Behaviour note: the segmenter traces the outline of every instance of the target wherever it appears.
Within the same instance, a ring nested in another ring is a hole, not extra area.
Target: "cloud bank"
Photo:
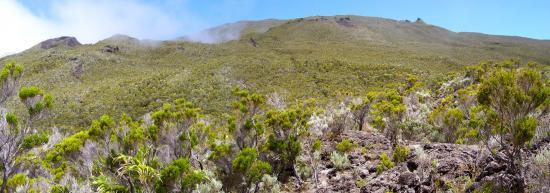
[[[15,0],[0,0],[0,24],[3,28],[0,32],[0,56],[16,53],[29,48],[43,40],[64,35],[76,37],[82,43],[93,43],[116,34],[124,34],[142,39],[170,39],[179,37],[186,33],[195,32],[208,25],[185,9],[185,1],[179,0],[171,0],[155,4],[151,4],[142,1],[122,0],[55,0],[47,3],[50,15],[46,16],[35,14],[21,3]]]

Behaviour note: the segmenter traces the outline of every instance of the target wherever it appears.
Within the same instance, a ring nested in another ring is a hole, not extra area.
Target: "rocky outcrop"
[[[81,45],[81,44],[75,37],[64,36],[56,38],[46,40],[38,44],[41,49],[49,49],[61,46],[64,46],[73,47]]]
[[[355,27],[355,26],[352,21],[350,17],[341,17],[343,18],[338,18],[336,19],[336,23],[344,27]]]
[[[295,178],[284,184],[285,189],[289,192],[302,192],[315,193],[319,192],[384,193],[388,191],[410,193],[461,192],[520,192],[525,189],[529,192],[547,192],[543,189],[549,186],[540,180],[544,172],[532,172],[533,168],[529,168],[531,158],[545,149],[550,149],[550,143],[543,141],[533,145],[531,149],[524,151],[526,176],[508,174],[504,153],[498,152],[494,155],[486,150],[486,148],[475,145],[466,145],[439,143],[424,144],[410,141],[402,141],[401,144],[409,147],[411,152],[402,163],[395,163],[394,167],[385,171],[377,173],[377,166],[380,162],[380,155],[384,153],[391,156],[391,146],[388,140],[381,134],[374,132],[354,131],[346,130],[337,137],[324,137],[322,145],[321,163],[318,169],[318,181],[306,179],[299,183]],[[355,148],[347,154],[351,166],[345,169],[337,170],[330,161],[330,154],[335,150],[336,144],[344,139],[348,139],[354,144]],[[536,188],[530,186],[535,183],[539,183]]]
[[[426,24],[421,18],[417,18],[417,21],[416,19],[415,23],[420,24]]]
[[[69,65],[72,66],[71,69],[71,75],[77,79],[81,80],[82,77],[84,73],[84,62],[78,58],[76,57],[71,57],[73,58],[69,58]]]
[[[412,145],[408,146],[414,151],[409,156],[405,162],[399,163],[393,168],[373,177],[365,186],[361,188],[361,192],[385,192],[389,190],[396,192],[434,192],[436,188],[444,189],[449,187],[441,187],[453,183],[457,179],[463,178],[472,179],[472,172],[476,166],[475,161],[479,151],[476,146],[465,146],[449,144],[427,144],[425,145]]]

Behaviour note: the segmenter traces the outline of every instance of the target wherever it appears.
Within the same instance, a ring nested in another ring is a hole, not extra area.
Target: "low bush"
[[[395,165],[395,163],[391,161],[387,154],[385,153],[383,153],[380,157],[380,163],[377,165],[376,170],[377,175],[381,174],[381,173],[394,167]]]
[[[352,151],[353,147],[353,143],[347,139],[342,140],[340,143],[339,142],[336,146],[336,150],[341,153],[348,153]]]
[[[347,168],[351,166],[350,160],[348,158],[346,154],[341,154],[337,152],[332,152],[330,159],[335,169],[336,168],[338,170],[342,170]]]
[[[406,146],[398,145],[395,149],[392,156],[392,161],[396,163],[400,163],[406,160],[407,157],[410,153],[410,149]]]
[[[22,147],[26,149],[30,149],[34,147],[48,143],[49,138],[47,134],[43,133],[39,134],[32,134],[24,137],[22,144]]]

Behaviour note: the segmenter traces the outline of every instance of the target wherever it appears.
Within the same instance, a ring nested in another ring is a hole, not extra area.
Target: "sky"
[[[165,40],[198,33],[202,30],[222,24],[244,20],[256,20],[273,18],[286,19],[322,15],[357,15],[389,18],[398,20],[422,18],[427,23],[443,27],[456,32],[478,32],[490,34],[522,36],[538,39],[550,40],[550,0],[436,0],[326,0],[163,0],[0,0],[0,56],[16,53],[29,48],[43,40],[60,36],[74,36],[82,43],[93,43],[117,34],[124,34],[141,39]]]

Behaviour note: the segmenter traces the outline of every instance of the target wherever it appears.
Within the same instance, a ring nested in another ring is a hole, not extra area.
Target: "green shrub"
[[[397,135],[399,132],[400,126],[403,120],[404,114],[405,116],[406,107],[403,101],[403,98],[398,91],[394,89],[391,89],[384,92],[373,93],[369,93],[369,99],[374,102],[372,106],[372,115],[374,118],[372,122],[375,127],[385,134],[386,138],[390,141],[394,148],[397,144]]]
[[[176,160],[175,160],[169,165],[161,170],[160,175],[161,173],[161,180],[162,178],[164,182],[170,179],[174,179],[178,177],[183,175],[183,174],[188,172],[191,168],[191,166],[187,158],[180,158]]]
[[[118,184],[114,182],[112,182],[112,180],[106,176],[102,175],[99,175],[101,176],[95,178],[95,179],[92,183],[96,188],[97,186],[97,191],[100,193],[127,193],[128,191],[128,189],[124,186]]]
[[[501,68],[490,74],[480,83],[477,99],[478,103],[484,107],[487,121],[481,128],[485,130],[482,132],[484,141],[496,138],[507,140],[501,144],[500,147],[506,155],[506,161],[510,168],[508,168],[511,173],[522,173],[522,167],[520,162],[522,154],[522,149],[530,142],[534,135],[537,125],[537,120],[531,116],[539,107],[543,107],[549,104],[550,88],[546,85],[540,72],[527,68],[522,68],[517,70],[505,69]],[[522,188],[524,184],[515,186],[515,187]],[[514,191],[524,191],[519,189]]]
[[[47,108],[51,108],[53,107],[53,103],[54,99],[52,95],[48,94],[46,94],[43,99],[44,103]]]
[[[162,193],[166,192],[170,192],[170,188],[173,187],[177,183],[178,179],[180,179],[187,174],[191,170],[191,166],[187,158],[180,158],[175,160],[167,166],[163,168],[160,172],[160,179],[155,185],[156,192]],[[196,179],[186,179],[189,181],[184,183],[191,183],[193,182],[188,182]],[[194,178],[197,176],[190,176],[190,178]],[[185,184],[188,185],[190,184]]]
[[[260,182],[263,176],[267,174],[271,174],[272,170],[271,165],[268,163],[258,160],[256,160],[251,166],[245,175],[249,183],[255,183]]]
[[[62,156],[72,153],[80,151],[80,148],[83,146],[85,142],[89,137],[88,131],[81,131],[69,137],[65,138],[60,142],[54,146],[54,148],[50,150],[46,153],[45,160],[49,164],[57,162],[61,160]]]
[[[281,160],[280,165],[276,166],[278,171],[288,171],[288,169],[293,167],[299,154],[301,150],[301,145],[299,141],[297,136],[290,136],[286,139],[279,139],[272,135],[268,139],[268,149],[273,152],[275,155],[279,156],[280,160]]]
[[[55,185],[50,188],[50,193],[69,193],[69,191],[67,187],[60,185]]]
[[[458,108],[452,108],[447,110],[444,116],[443,127],[443,132],[446,137],[446,142],[453,143],[457,140],[457,132],[461,125],[464,118],[464,114],[462,110]]]
[[[383,153],[380,157],[380,162],[377,166],[376,169],[376,173],[379,174],[394,167],[395,165],[395,163],[391,161],[387,154],[385,153]]]
[[[238,87],[234,87],[232,93],[233,91],[233,95],[238,96],[239,100],[233,103],[234,108],[238,109],[243,113],[248,113],[251,111],[255,111],[258,107],[264,103],[265,103],[265,97],[259,94],[255,93],[250,93],[248,90],[242,89]]]
[[[538,123],[537,119],[536,119],[532,117],[525,117],[517,120],[515,124],[516,124],[515,128],[520,128],[522,129],[517,129],[513,131],[513,140],[514,144],[523,144],[527,143],[534,137],[535,133]]]
[[[191,172],[190,172],[184,176],[182,181],[181,184],[182,189],[189,191],[195,188],[195,185],[205,182],[207,179],[206,173],[204,171],[200,170],[195,170]]]
[[[13,189],[17,188],[18,186],[22,186],[26,184],[28,180],[26,175],[23,173],[17,173],[8,179],[7,184],[8,188]]]
[[[6,121],[12,128],[17,129],[18,125],[19,127],[19,122],[18,117],[14,114],[10,112],[9,112],[5,114]]]
[[[259,182],[264,174],[270,174],[272,169],[271,166],[267,163],[257,159],[258,158],[258,154],[256,150],[252,148],[246,148],[237,154],[236,158],[232,161],[233,168],[245,175],[248,186],[249,185]]]
[[[400,163],[406,160],[406,159],[410,153],[410,149],[406,146],[398,145],[395,149],[392,156],[392,161],[396,163]]]
[[[247,90],[242,89],[236,86],[231,93],[238,98],[232,104],[234,110],[234,114],[228,119],[228,128],[229,132],[233,134],[234,139],[238,148],[241,149],[248,147],[252,147],[259,143],[257,140],[261,138],[264,133],[264,128],[260,121],[256,120],[261,108],[265,102],[265,98],[261,95],[256,93],[252,93]]]
[[[0,73],[0,78],[1,80],[5,80],[7,78],[11,75],[13,77],[20,77],[22,74],[24,69],[22,65],[18,64],[14,61],[12,60],[5,64],[1,72]]]
[[[22,147],[26,149],[30,149],[37,146],[42,145],[47,143],[49,139],[48,135],[44,133],[40,134],[33,134],[26,136],[23,138]]]
[[[115,123],[109,115],[102,115],[99,120],[94,120],[88,130],[89,132],[87,133],[91,136],[95,137],[99,137],[103,136],[106,131],[115,127]]]
[[[299,108],[290,109],[279,111],[271,111],[267,113],[265,124],[272,130],[272,134],[268,136],[267,144],[267,148],[278,161],[270,160],[271,163],[277,163],[273,165],[275,171],[280,174],[281,179],[287,178],[288,173],[285,171],[291,171],[295,164],[296,160],[300,153],[301,149],[301,144],[299,140],[300,135],[304,134],[308,128],[307,122],[309,117],[309,113]]]
[[[336,149],[338,152],[343,153],[348,153],[352,150],[353,146],[353,143],[348,140],[349,139],[345,139],[343,140],[339,143],[337,144]]]
[[[231,154],[231,145],[229,144],[213,144],[210,149],[211,149],[212,153],[210,154],[209,159],[214,160],[216,160],[227,157],[228,156]]]
[[[156,111],[151,114],[151,118],[153,119],[154,123],[157,127],[163,127],[166,121],[172,118],[173,116],[171,112],[172,110],[172,105],[167,103],[165,103],[160,110]]]
[[[356,181],[355,184],[358,188],[361,188],[366,186],[368,182],[368,180],[366,179],[360,179]]]
[[[245,148],[238,153],[236,157],[232,162],[233,168],[244,173],[246,173],[248,170],[256,160],[258,155],[256,150],[252,148]]]
[[[313,144],[312,146],[312,150],[315,151],[320,151],[322,147],[322,141],[320,139],[316,139]]]
[[[24,100],[28,98],[34,97],[38,95],[42,94],[42,92],[38,87],[34,86],[29,86],[31,87],[22,87],[19,92],[19,96],[21,100]]]
[[[41,112],[45,109],[45,104],[42,102],[38,102],[33,105],[35,106],[29,106],[28,108],[28,112],[31,117],[33,117]]]

